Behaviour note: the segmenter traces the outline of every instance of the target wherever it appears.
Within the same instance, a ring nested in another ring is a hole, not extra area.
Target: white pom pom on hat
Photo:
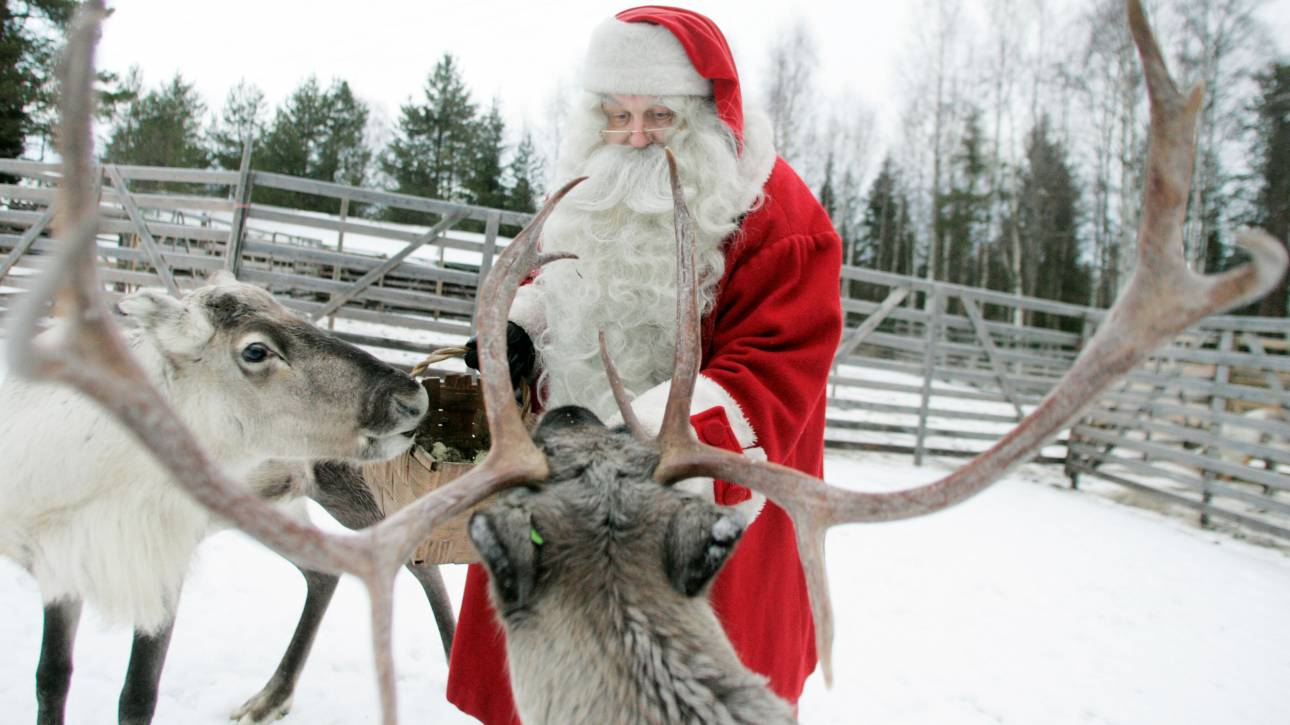
[[[611,17],[598,25],[592,34],[583,68],[583,86],[589,92],[634,95],[712,95],[712,82],[697,72],[680,41],[666,28],[649,22],[625,22]]]

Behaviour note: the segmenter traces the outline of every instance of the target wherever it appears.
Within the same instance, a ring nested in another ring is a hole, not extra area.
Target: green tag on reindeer
[[[534,527],[531,526],[530,531],[530,536],[533,543],[539,546],[544,545],[545,541],[544,540]]]

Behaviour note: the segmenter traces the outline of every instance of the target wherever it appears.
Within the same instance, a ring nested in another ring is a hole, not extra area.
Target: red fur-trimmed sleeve
[[[756,442],[771,461],[792,464],[792,453],[813,417],[821,416],[829,368],[842,331],[839,286],[842,244],[831,228],[814,234],[798,234],[763,243],[735,260],[736,266],[727,271],[712,320],[705,327],[708,335],[702,374],[725,390],[735,401],[756,435]],[[808,448],[822,449],[822,440],[803,441]]]

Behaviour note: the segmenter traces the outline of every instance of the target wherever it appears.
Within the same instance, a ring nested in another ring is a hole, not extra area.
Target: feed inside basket
[[[427,493],[444,485],[471,469],[486,453],[490,442],[484,413],[482,391],[474,375],[449,373],[423,378],[422,383],[429,395],[429,412],[415,432],[415,445],[410,451],[389,461],[363,466],[363,476],[383,514],[387,516]],[[472,563],[480,560],[466,535],[466,525],[473,511],[492,502],[486,499],[437,527],[433,534],[419,545],[413,555],[414,562],[431,564]]]

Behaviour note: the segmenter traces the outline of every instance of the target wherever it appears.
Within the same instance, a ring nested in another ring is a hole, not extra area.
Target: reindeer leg
[[[289,645],[272,677],[257,694],[249,699],[230,716],[238,725],[256,725],[277,720],[289,712],[295,687],[314,641],[323,616],[327,609],[340,577],[299,568],[307,584],[307,595],[301,616]]]
[[[41,649],[36,675],[36,686],[38,707],[37,720],[38,725],[61,725],[64,721],[64,711],[72,673],[72,651],[81,612],[81,602],[77,600],[62,600],[47,605],[44,609],[44,619]]]
[[[438,566],[421,564],[410,561],[405,566],[416,578],[421,585],[431,606],[446,658],[450,658],[452,643],[455,631],[455,614],[448,593]]]
[[[352,529],[360,529],[370,526],[384,518],[380,508],[363,478],[360,467],[341,462],[328,461],[315,464],[313,471],[314,485],[309,495],[342,524]],[[410,561],[406,564],[424,590],[433,612],[445,652],[449,653],[455,630],[455,615],[442,578],[436,567],[416,564]]]
[[[121,693],[118,706],[118,720],[121,725],[147,725],[151,722],[156,707],[161,674],[174,626],[173,616],[159,631],[151,633],[136,630],[134,638],[124,686]]]

